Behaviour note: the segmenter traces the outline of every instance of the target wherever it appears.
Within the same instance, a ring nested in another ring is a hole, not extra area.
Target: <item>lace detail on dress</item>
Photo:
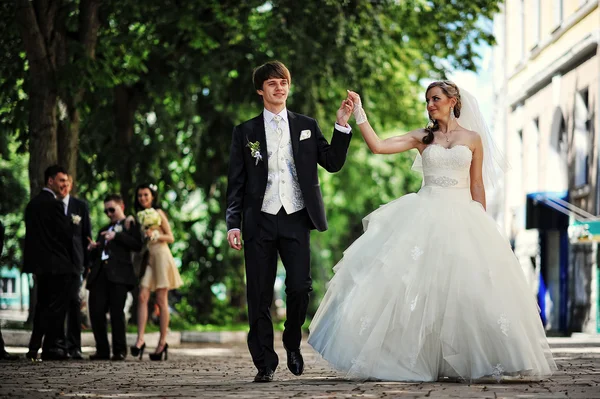
[[[359,336],[362,336],[365,330],[369,328],[371,324],[371,318],[366,316],[362,316],[360,320],[360,327]]]
[[[413,312],[415,309],[417,304],[418,298],[418,294],[412,301],[410,305],[411,312]]]
[[[431,183],[438,186],[445,187],[450,187],[454,186],[458,184],[458,180],[445,176],[438,176],[430,179],[430,183]]]
[[[510,320],[506,318],[506,317],[503,313],[498,320],[497,323],[500,327],[501,330],[504,335],[508,336],[508,333],[510,329]]]
[[[414,246],[411,252],[411,255],[412,259],[416,261],[419,257],[423,255],[424,251],[419,247],[418,246]]]
[[[504,367],[499,363],[493,368],[493,371],[491,375],[495,378],[497,382],[500,382],[505,371]]]
[[[471,150],[466,145],[457,145],[449,149],[437,144],[431,144],[422,152],[423,164],[423,169],[425,173],[430,168],[436,168],[456,170],[461,170],[470,167],[472,156]]]

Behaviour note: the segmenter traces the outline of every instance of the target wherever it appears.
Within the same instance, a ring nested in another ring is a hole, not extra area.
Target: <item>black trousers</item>
[[[273,346],[274,335],[270,309],[273,298],[273,293],[277,267],[277,256],[278,252],[286,271],[286,294],[287,316],[283,337],[283,343],[288,350],[297,350],[300,346],[302,335],[301,328],[305,321],[312,281],[310,275],[310,233],[311,223],[306,209],[289,215],[283,209],[276,215],[261,213],[257,234],[251,239],[244,242],[246,270],[248,313],[250,329],[248,336],[248,346],[255,365],[259,370],[269,367],[274,371],[278,364],[278,357]]]
[[[78,287],[79,277],[73,273],[66,275],[40,275],[36,277],[37,281],[38,294],[33,323],[32,334],[30,338],[29,350],[33,352],[37,352],[41,346],[44,351],[66,350],[65,345],[65,323],[67,311],[73,293]]]
[[[124,307],[126,300],[128,289],[127,285],[112,282],[108,280],[103,267],[99,271],[97,276],[89,288],[89,305],[90,319],[95,340],[97,354],[107,356],[111,353],[107,333],[107,324],[106,313],[109,312],[110,316],[112,332],[112,355],[121,354],[127,355],[126,333],[126,329]]]
[[[71,299],[69,303],[67,311],[66,338],[66,348],[69,353],[76,351],[81,351],[81,326],[82,322],[81,313],[81,304],[80,293],[82,281],[80,276],[79,281],[72,293]]]

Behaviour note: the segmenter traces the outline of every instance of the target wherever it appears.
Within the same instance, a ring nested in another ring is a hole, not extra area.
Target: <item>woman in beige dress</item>
[[[149,228],[144,228],[144,224],[140,219],[140,225],[147,243],[148,251],[148,256],[144,257],[146,263],[141,267],[145,270],[140,281],[138,304],[138,334],[135,346],[130,347],[132,355],[142,357],[145,347],[144,334],[148,316],[148,302],[151,292],[156,292],[156,302],[160,311],[160,336],[158,345],[154,353],[150,354],[150,360],[158,360],[167,359],[168,351],[168,345],[166,339],[169,321],[168,291],[179,287],[183,284],[175,262],[168,245],[175,241],[165,212],[156,206],[157,193],[155,185],[145,184],[136,187],[136,200],[135,207],[138,212],[154,208],[160,216],[160,225]]]

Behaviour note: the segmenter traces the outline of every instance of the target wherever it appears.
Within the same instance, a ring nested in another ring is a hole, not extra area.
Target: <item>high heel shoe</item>
[[[141,360],[146,346],[145,341],[139,349],[136,345],[130,347],[130,351],[132,356],[135,357],[139,357],[140,361]]]
[[[165,343],[165,344],[161,352],[155,353],[150,353],[149,356],[151,360],[156,361],[161,361],[164,353],[164,360],[166,361],[168,358],[168,343]]]

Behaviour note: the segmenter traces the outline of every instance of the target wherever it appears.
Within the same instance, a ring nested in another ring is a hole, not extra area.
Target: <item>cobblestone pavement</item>
[[[275,375],[275,382],[268,384],[250,383],[255,372],[244,344],[223,345],[207,344],[188,345],[170,349],[168,362],[151,362],[146,355],[143,361],[129,358],[124,362],[105,362],[77,361],[32,363],[24,359],[12,362],[0,362],[0,398],[249,398],[406,398],[600,398],[600,337],[583,338],[552,338],[551,343],[559,369],[557,374],[546,380],[511,381],[498,384],[494,380],[473,384],[450,382],[422,383],[407,383],[376,381],[359,382],[347,380],[321,362],[307,345],[304,349],[306,369],[302,377],[294,377],[285,366],[285,352],[279,344],[280,366]],[[15,352],[24,353],[25,348],[8,348]]]

